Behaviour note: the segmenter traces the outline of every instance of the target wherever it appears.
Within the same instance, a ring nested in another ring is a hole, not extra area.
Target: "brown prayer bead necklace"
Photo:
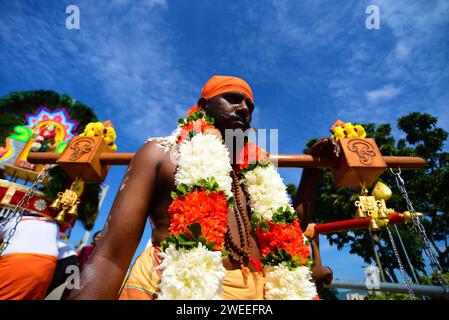
[[[236,205],[234,205],[233,210],[236,217],[237,225],[240,238],[240,245],[234,240],[229,228],[225,236],[225,244],[226,248],[229,252],[229,257],[231,261],[237,263],[241,265],[247,263],[248,263],[250,256],[251,258],[252,246],[250,241],[251,235],[251,227],[248,215],[245,213],[244,208],[241,201],[239,190],[239,181],[236,173],[232,169],[231,176],[233,180],[232,190],[235,196],[236,201]]]

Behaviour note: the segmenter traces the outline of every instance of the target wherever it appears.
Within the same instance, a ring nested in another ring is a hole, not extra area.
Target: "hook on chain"
[[[395,172],[393,168],[390,168],[391,173],[396,176],[399,176],[401,174],[401,170],[400,167],[399,167],[397,172]]]
[[[403,187],[405,184],[405,183],[401,175],[402,172],[400,167],[397,168],[399,169],[395,172],[393,168],[390,168],[390,172],[394,175],[396,180],[397,180],[398,184]]]

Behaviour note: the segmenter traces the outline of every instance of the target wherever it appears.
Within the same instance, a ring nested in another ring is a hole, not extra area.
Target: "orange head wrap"
[[[227,92],[235,92],[233,91],[241,92],[250,98],[253,103],[254,103],[253,93],[249,85],[245,81],[241,79],[236,77],[226,76],[212,76],[206,83],[203,88],[201,92],[201,97],[208,99],[210,99],[220,94]],[[195,105],[190,108],[187,115],[189,115],[199,110],[199,106]]]

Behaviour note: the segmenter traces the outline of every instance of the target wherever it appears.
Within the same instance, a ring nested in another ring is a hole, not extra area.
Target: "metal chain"
[[[2,222],[0,226],[0,232],[4,229],[6,225],[13,221],[14,225],[11,229],[6,237],[0,246],[0,255],[2,255],[4,251],[7,247],[16,230],[17,227],[23,215],[23,213],[27,208],[32,197],[33,197],[37,190],[38,185],[43,182],[48,172],[49,167],[42,170],[38,175],[36,179],[31,186],[12,211]]]
[[[440,284],[444,289],[446,293],[446,297],[448,297],[448,283],[443,275],[443,270],[437,258],[433,252],[431,243],[426,234],[426,231],[423,225],[417,216],[413,214],[416,212],[412,204],[405,187],[405,183],[401,176],[401,171],[399,168],[398,172],[394,172],[390,167],[390,170],[394,176],[399,190],[403,198],[405,199],[408,211],[412,213],[412,223],[412,229],[418,234],[422,244],[424,252],[429,259],[432,270],[436,275]]]
[[[396,224],[394,225],[393,225],[400,243],[401,247],[406,259],[407,263],[409,267],[414,280],[417,285],[420,285],[419,281],[417,277],[414,269],[409,257],[408,253],[404,244],[400,233],[398,228]]]
[[[402,276],[403,280],[404,283],[407,288],[409,296],[410,296],[411,300],[415,300],[415,296],[410,284],[409,279],[405,272],[403,265],[396,246],[393,236],[389,228],[390,227],[386,227],[390,240],[394,253],[394,254],[399,265],[400,272]]]
[[[11,209],[6,208],[2,208],[1,212],[0,229],[0,234],[4,227],[7,221],[10,217],[13,210]]]

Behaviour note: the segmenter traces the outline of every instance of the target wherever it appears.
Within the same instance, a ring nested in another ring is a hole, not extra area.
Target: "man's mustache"
[[[249,123],[247,119],[242,117],[238,115],[232,115],[229,117],[228,118],[233,121],[238,121],[242,122],[245,126],[249,128]]]

